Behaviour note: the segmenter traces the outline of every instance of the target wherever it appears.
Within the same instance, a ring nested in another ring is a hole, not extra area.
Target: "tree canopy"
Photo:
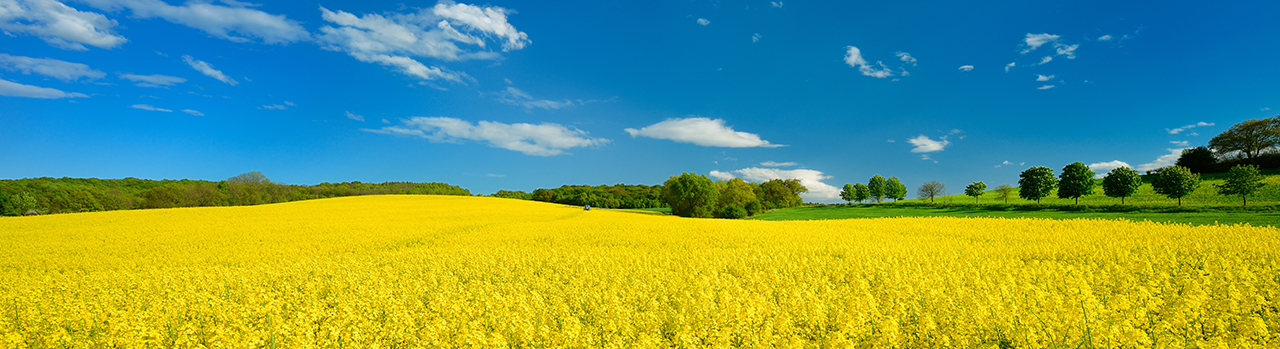
[[[1075,162],[1064,167],[1060,176],[1057,194],[1059,198],[1071,198],[1075,199],[1075,203],[1079,205],[1079,198],[1083,196],[1091,195],[1096,184],[1094,179],[1095,173],[1086,165],[1080,162]]]
[[[946,190],[944,184],[935,180],[930,180],[918,187],[917,193],[917,197],[922,199],[926,198],[930,199],[930,203],[934,202],[934,198],[937,196],[945,195]]]
[[[1227,178],[1223,184],[1217,185],[1218,193],[1222,195],[1240,195],[1242,199],[1242,206],[1247,206],[1247,196],[1254,193],[1266,185],[1263,181],[1265,178],[1259,171],[1257,166],[1245,164],[1235,166],[1229,170]]]
[[[994,190],[996,193],[996,198],[1002,200],[1007,204],[1009,199],[1013,198],[1013,187],[1009,184],[999,184]]]
[[[1057,179],[1053,176],[1053,171],[1049,168],[1041,166],[1035,166],[1024,171],[1020,174],[1019,187],[1019,197],[1030,200],[1034,200],[1039,204],[1041,199],[1050,195],[1057,185]]]
[[[663,199],[671,208],[674,215],[686,217],[708,218],[713,216],[717,207],[719,193],[715,182],[706,176],[693,173],[684,173],[679,176],[671,176],[663,185]]]
[[[965,195],[975,198],[975,203],[977,203],[978,198],[986,191],[987,186],[984,182],[978,181],[979,182],[974,182],[967,186],[964,191]]]
[[[854,197],[855,201],[862,202],[868,200],[870,197],[870,191],[868,186],[864,184],[859,183],[854,185],[855,192]]]
[[[1251,160],[1275,147],[1280,144],[1280,116],[1270,118],[1247,120],[1234,125],[1228,130],[1212,138],[1208,147],[1220,154],[1227,154],[1237,152],[1245,158]]]
[[[1182,204],[1182,198],[1188,196],[1200,187],[1200,176],[1191,172],[1189,169],[1179,166],[1173,166],[1155,171],[1155,177],[1153,181],[1153,188],[1156,193],[1178,200],[1178,207]]]
[[[886,182],[886,188],[885,197],[896,200],[900,200],[905,199],[908,192],[907,187],[896,177],[889,177]]]
[[[1135,194],[1143,182],[1140,173],[1128,167],[1121,167],[1110,170],[1103,180],[1103,190],[1105,195],[1109,197],[1117,197],[1121,198],[1121,203],[1123,206],[1125,198]]]
[[[885,178],[877,174],[872,177],[867,184],[869,191],[869,197],[873,199],[877,202],[879,202],[885,197],[888,190]]]

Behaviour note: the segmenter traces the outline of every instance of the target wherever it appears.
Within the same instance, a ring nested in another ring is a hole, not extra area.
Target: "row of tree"
[[[611,186],[564,185],[558,188],[548,189],[537,189],[530,193],[522,191],[511,191],[501,190],[488,196],[557,203],[570,205],[628,209],[665,207],[662,197],[662,186],[616,184]]]
[[[797,179],[775,179],[756,184],[737,178],[726,181],[715,181],[703,175],[691,173],[685,173],[679,176],[671,176],[662,186],[663,201],[672,209],[672,214],[684,217],[714,218],[740,218],[750,216],[765,210],[793,207],[803,203],[799,194],[809,192]]]
[[[34,178],[14,180],[0,180],[0,215],[21,215],[33,211],[40,214],[179,207],[252,205],[346,196],[385,194],[472,195],[467,189],[443,183],[423,183],[401,182],[367,183],[358,182],[326,183],[310,186],[273,183],[259,172],[251,172],[221,181],[183,180],[148,180],[133,178],[118,179],[76,178]]]
[[[860,202],[871,200],[879,203],[883,199],[889,199],[898,200],[905,199],[908,192],[906,186],[896,177],[890,177],[887,179],[877,174],[870,179],[867,184],[845,184],[840,194],[841,199],[851,202],[855,201]]]

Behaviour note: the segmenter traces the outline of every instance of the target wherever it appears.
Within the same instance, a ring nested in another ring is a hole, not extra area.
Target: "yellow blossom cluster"
[[[222,348],[608,347],[613,348],[667,347],[1056,348],[1280,348],[1280,230],[1271,227],[1182,225],[1124,221],[972,218],[897,218],[783,222],[689,219],[616,210],[594,210],[510,199],[438,196],[364,196],[246,207],[186,208],[0,218],[0,347],[142,348],[147,347]]]

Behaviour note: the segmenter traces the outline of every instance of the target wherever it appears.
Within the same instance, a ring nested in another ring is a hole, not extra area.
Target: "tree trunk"
[[[1247,208],[1247,195],[1242,195],[1243,202],[1243,206],[1246,206]]]
[[[1075,200],[1075,205],[1079,205],[1079,197],[1076,197]]]
[[[1123,207],[1124,203],[1125,197],[1123,196],[1121,196],[1122,204]]]
[[[1179,196],[1178,201],[1178,205],[1179,207],[1182,206],[1181,198]]]

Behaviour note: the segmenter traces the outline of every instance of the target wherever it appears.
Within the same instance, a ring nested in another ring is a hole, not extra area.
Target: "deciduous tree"
[[[885,197],[897,200],[905,199],[908,191],[905,185],[896,177],[890,177],[886,182],[886,190]]]
[[[1242,198],[1242,206],[1247,206],[1247,196],[1252,194],[1266,185],[1263,181],[1266,177],[1261,175],[1257,166],[1244,164],[1246,165],[1236,165],[1228,171],[1228,176],[1223,184],[1216,185],[1218,189],[1218,193],[1222,195],[1240,195]]]
[[[841,199],[846,200],[848,204],[855,200],[856,196],[856,191],[855,187],[851,184],[846,183],[843,187],[839,195],[840,195]]]
[[[672,209],[673,214],[684,217],[710,218],[714,213],[718,200],[718,192],[714,181],[705,176],[692,173],[684,173],[679,176],[673,176],[666,181],[663,186],[663,198]]]
[[[1020,174],[1019,187],[1019,196],[1025,199],[1034,200],[1039,204],[1041,198],[1048,197],[1053,190],[1057,186],[1057,181],[1051,169],[1043,166],[1035,166],[1024,171]]]
[[[1059,198],[1071,198],[1075,199],[1075,204],[1079,205],[1079,198],[1083,196],[1091,195],[1096,184],[1094,180],[1095,173],[1090,170],[1088,166],[1080,162],[1075,162],[1064,167],[1061,174],[1057,194]]]
[[[1272,148],[1280,144],[1280,116],[1264,119],[1247,120],[1234,125],[1228,130],[1211,139],[1208,146],[1220,154],[1224,154],[1237,151],[1247,159],[1251,160]]]
[[[999,184],[994,190],[996,193],[996,198],[1002,200],[1007,204],[1009,199],[1013,198],[1013,187],[1009,184]]]
[[[1140,173],[1128,167],[1120,167],[1111,170],[1103,179],[1103,190],[1105,195],[1109,197],[1119,197],[1122,201],[1122,206],[1126,197],[1134,195],[1138,190],[1142,183]]]
[[[972,183],[965,188],[965,195],[967,195],[975,198],[975,203],[977,203],[980,196],[983,195],[987,187],[987,185],[983,182],[980,181]]]
[[[933,203],[936,196],[945,195],[946,190],[944,184],[935,180],[931,180],[918,187],[917,194],[918,198],[929,198],[931,203]]]
[[[870,179],[867,185],[869,189],[869,197],[873,199],[877,202],[880,202],[882,198],[886,196],[887,188],[887,183],[884,177],[877,174]]]
[[[867,201],[870,197],[870,191],[868,186],[864,184],[859,183],[859,184],[854,185],[855,193],[854,199],[859,202]]]
[[[1173,166],[1156,171],[1155,178],[1153,181],[1153,188],[1155,192],[1178,200],[1178,207],[1182,204],[1182,198],[1190,195],[1200,186],[1200,176],[1191,172],[1189,169],[1179,166]]]

